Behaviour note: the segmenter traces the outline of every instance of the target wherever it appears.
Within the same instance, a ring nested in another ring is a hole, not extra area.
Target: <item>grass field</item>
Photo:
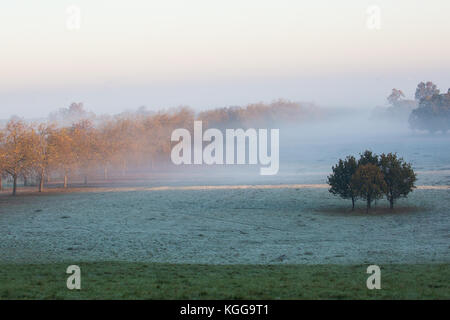
[[[362,203],[352,212],[348,202],[329,195],[326,188],[310,186],[290,188],[196,188],[153,190],[96,190],[87,192],[33,193],[13,197],[3,194],[0,198],[0,299],[450,299],[449,236],[449,192],[443,189],[420,189],[398,202],[395,210],[389,210],[385,201],[380,201],[370,213],[366,214]],[[66,268],[72,264],[81,266],[81,291],[66,289]],[[376,264],[382,268],[381,290],[367,290],[367,265]]]
[[[448,264],[420,264],[416,265],[402,264],[381,266],[381,290],[368,290],[366,286],[366,265],[206,265],[118,262],[78,263],[81,269],[81,290],[69,290],[65,287],[68,275],[64,272],[70,263],[40,264],[0,264],[0,299],[450,299],[450,269]]]
[[[407,199],[399,201],[394,211],[387,210],[387,201],[380,201],[368,215],[359,201],[357,211],[351,212],[351,203],[329,195],[326,188],[301,188],[297,189],[181,190],[118,192],[95,192],[31,195],[14,197],[0,196],[0,264],[43,264],[69,261],[80,262],[113,261],[143,262],[148,263],[249,265],[288,264],[325,264],[368,265],[448,263],[450,259],[449,242],[449,216],[450,196],[447,190],[417,190]]]

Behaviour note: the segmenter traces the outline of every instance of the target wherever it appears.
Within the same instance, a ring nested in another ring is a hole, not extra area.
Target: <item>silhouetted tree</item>
[[[393,209],[395,200],[401,197],[406,197],[415,187],[416,175],[414,172],[410,163],[406,163],[402,158],[398,158],[396,154],[390,153],[386,154],[382,153],[380,157],[380,165],[386,185],[385,193],[390,204],[390,208]]]
[[[348,156],[345,160],[339,159],[338,164],[332,167],[332,174],[328,176],[328,183],[330,186],[329,192],[335,195],[338,195],[344,199],[352,199],[352,209],[353,211],[355,206],[356,192],[352,186],[351,181],[352,177],[356,171],[357,167],[357,163],[356,159],[352,156]]]
[[[446,94],[440,94],[436,93],[422,97],[420,100],[419,107],[413,110],[410,116],[409,121],[411,128],[414,129],[427,130],[432,133],[438,131],[447,132],[450,128],[450,92]]]
[[[382,172],[380,168],[373,164],[369,163],[367,164],[358,166],[357,170],[353,176],[351,181],[352,187],[357,193],[359,197],[366,200],[367,205],[366,212],[368,212],[371,206],[372,201],[378,199],[382,197],[386,190],[386,183]]]
[[[430,97],[434,95],[435,94],[439,94],[439,89],[437,89],[437,87],[433,82],[429,81],[425,83],[424,82],[420,82],[417,87],[415,93],[415,99],[419,101],[424,98]]]
[[[405,97],[404,93],[400,90],[393,88],[391,93],[387,98],[388,102],[392,105],[396,105],[401,99],[401,98]]]

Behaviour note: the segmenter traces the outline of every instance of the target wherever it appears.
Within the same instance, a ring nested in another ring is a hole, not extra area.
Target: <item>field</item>
[[[381,290],[366,290],[366,266],[360,265],[274,265],[266,266],[244,265],[200,265],[117,262],[83,263],[79,264],[82,271],[81,290],[70,291],[65,287],[66,277],[65,270],[70,263],[29,265],[0,265],[0,299],[437,299],[450,299],[450,288],[447,281],[450,276],[450,268],[445,264],[411,265],[387,265],[381,268],[382,276]]]
[[[416,190],[408,199],[400,200],[394,213],[386,209],[387,201],[379,201],[374,211],[366,215],[363,202],[355,213],[349,210],[350,202],[331,196],[325,188],[299,188],[295,189],[260,189],[182,190],[60,193],[56,194],[32,194],[15,197],[1,196],[0,235],[1,263],[42,263],[66,261],[126,261],[209,264],[341,264],[436,263],[449,261],[449,238],[448,209],[450,198],[449,190]]]
[[[365,213],[364,202],[358,202],[356,211],[352,212],[350,202],[330,195],[325,184],[331,166],[338,157],[364,150],[357,142],[343,144],[311,143],[300,148],[286,148],[279,175],[259,177],[258,168],[246,168],[240,172],[215,167],[208,171],[198,171],[193,167],[169,174],[156,172],[127,181],[91,181],[87,187],[72,179],[69,191],[58,189],[57,182],[42,195],[23,187],[17,197],[10,197],[8,189],[0,194],[0,298],[20,298],[290,298],[449,298],[450,228],[449,210],[450,204],[450,154],[448,150],[448,137],[432,138],[421,137],[375,140],[367,144],[376,152],[398,151],[412,162],[418,174],[420,186],[405,199],[400,199],[392,212],[386,200],[379,200],[369,214]],[[83,289],[77,293],[65,289],[65,268],[70,264],[81,265]],[[378,264],[382,270],[382,289],[375,293],[366,289],[367,265]],[[286,155],[287,149],[295,153]]]
[[[393,213],[384,201],[379,201],[372,212],[366,215],[362,201],[354,213],[350,209],[350,203],[329,195],[327,189],[316,185],[287,188],[273,187],[219,188],[110,188],[88,189],[68,193],[55,190],[42,194],[28,193],[16,197],[0,196],[0,296],[4,299],[25,298],[29,299],[42,298],[165,298],[169,299],[192,298],[296,299],[301,298],[448,298],[450,290],[448,286],[450,257],[448,211],[450,195],[446,188],[416,190],[409,198],[399,201]],[[65,289],[65,268],[70,264],[80,265],[83,273],[83,290],[76,294]],[[371,263],[382,267],[383,289],[378,293],[369,292],[365,285],[366,269]]]

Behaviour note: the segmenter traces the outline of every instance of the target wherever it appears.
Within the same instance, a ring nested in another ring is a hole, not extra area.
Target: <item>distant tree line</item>
[[[8,177],[12,183],[12,193],[16,195],[19,178],[26,186],[32,179],[38,187],[39,191],[43,190],[45,183],[55,176],[60,178],[65,189],[69,186],[69,180],[74,177],[82,178],[87,185],[88,178],[100,173],[106,181],[110,175],[110,171],[125,177],[129,168],[148,171],[169,163],[172,144],[170,140],[172,131],[177,128],[185,128],[192,131],[194,119],[204,120],[204,126],[214,126],[221,127],[235,125],[244,127],[249,124],[258,125],[265,125],[267,121],[273,124],[285,121],[300,121],[316,115],[318,108],[280,100],[268,105],[260,104],[239,107],[225,108],[203,112],[198,115],[190,108],[182,107],[166,111],[152,112],[143,107],[134,112],[127,112],[114,116],[98,116],[85,110],[82,103],[74,103],[51,114],[48,120],[30,123],[18,118],[13,118],[0,129],[0,190],[2,186],[2,178]]]
[[[385,196],[389,202],[391,210],[393,209],[395,201],[401,197],[406,197],[415,187],[415,182],[417,178],[410,163],[406,163],[403,159],[398,157],[395,153],[382,154],[379,156],[367,150],[357,159],[353,156],[348,156],[344,160],[340,159],[336,165],[332,167],[332,174],[328,176],[329,192],[342,198],[352,200],[352,211],[355,207],[355,203],[358,198],[365,200],[367,213],[371,207],[372,202]]]
[[[287,124],[291,123],[296,124],[303,121],[322,118],[324,115],[324,111],[313,104],[307,103],[298,103],[280,99],[269,104],[259,103],[251,104],[244,107],[237,106],[231,107],[220,108],[209,110],[199,113],[198,119],[203,121],[207,126],[217,128],[234,128],[232,127],[241,128],[257,127],[270,128],[281,123]]]

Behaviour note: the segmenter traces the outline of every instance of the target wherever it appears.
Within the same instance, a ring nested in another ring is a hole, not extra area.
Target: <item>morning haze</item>
[[[48,1],[44,3],[23,4],[15,2],[2,5],[0,16],[0,36],[2,40],[2,51],[0,83],[0,118],[7,118],[13,114],[25,117],[39,117],[76,101],[84,101],[87,108],[97,113],[116,113],[143,105],[153,109],[185,105],[198,109],[245,104],[282,98],[298,101],[308,101],[327,106],[371,107],[384,103],[384,95],[393,87],[401,87],[412,96],[415,85],[426,78],[443,84],[450,82],[449,41],[450,27],[446,21],[450,6],[449,1],[377,1],[380,11],[380,28],[374,29],[367,28],[369,1],[280,1],[275,5],[270,1],[180,1],[171,0],[162,2],[134,1],[132,5],[122,1]],[[74,6],[79,9],[79,28],[70,28],[71,11],[65,11]]]

